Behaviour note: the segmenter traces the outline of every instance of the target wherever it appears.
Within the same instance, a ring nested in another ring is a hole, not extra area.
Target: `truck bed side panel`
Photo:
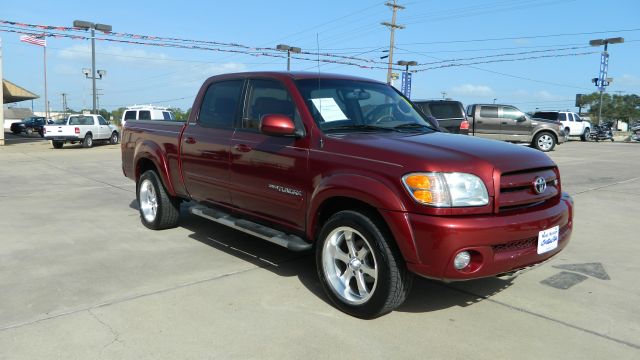
[[[163,121],[131,120],[126,123],[123,131],[122,144],[122,150],[123,170],[126,176],[135,180],[140,176],[140,160],[146,158],[153,161],[167,190],[171,195],[188,198],[188,194],[182,181],[179,164],[180,143],[181,135],[186,123],[175,121]]]

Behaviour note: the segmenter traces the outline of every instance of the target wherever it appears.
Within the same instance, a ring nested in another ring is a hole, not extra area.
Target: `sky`
[[[75,19],[112,25],[114,32],[170,38],[239,44],[247,47],[216,46],[221,49],[241,50],[252,54],[165,47],[96,40],[96,68],[106,70],[104,78],[97,81],[100,107],[109,110],[136,104],[189,108],[201,84],[210,76],[229,72],[286,70],[286,58],[256,56],[257,51],[247,49],[260,47],[273,48],[278,44],[300,47],[303,51],[335,55],[324,59],[355,63],[373,68],[315,61],[318,55],[293,55],[291,70],[347,74],[385,81],[387,72],[383,57],[389,49],[390,31],[380,22],[391,22],[392,10],[381,0],[268,1],[120,1],[98,2],[76,1],[3,0],[0,20],[38,25],[71,26]],[[466,104],[495,102],[514,105],[525,111],[539,109],[574,110],[575,94],[597,91],[590,80],[598,76],[601,47],[589,47],[589,40],[624,36],[625,43],[610,45],[609,76],[614,79],[607,91],[616,94],[640,94],[640,1],[636,0],[481,0],[473,1],[397,0],[406,8],[398,11],[397,23],[405,27],[395,31],[394,60],[415,61],[411,99],[456,99]],[[48,37],[47,42],[47,77],[49,100],[52,112],[62,109],[62,93],[66,93],[69,107],[75,110],[92,107],[92,83],[81,70],[92,66],[90,40]],[[35,112],[44,110],[43,48],[19,41],[20,34],[6,30],[32,31],[0,23],[4,78],[41,96],[32,102]],[[31,101],[10,105],[31,108]],[[136,39],[120,37],[116,39],[131,41]]]

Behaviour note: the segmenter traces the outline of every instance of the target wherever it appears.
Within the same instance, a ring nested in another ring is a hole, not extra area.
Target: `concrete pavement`
[[[570,142],[549,154],[560,165],[564,190],[572,194],[576,203],[575,228],[570,246],[556,258],[513,279],[490,279],[448,284],[418,278],[406,303],[398,310],[377,320],[365,321],[346,316],[329,305],[316,278],[312,255],[295,253],[193,216],[184,209],[180,228],[156,232],[140,225],[133,183],[121,175],[119,146],[103,145],[86,150],[74,145],[55,151],[46,141],[0,147],[0,328],[0,359],[112,359],[307,358],[365,357],[369,358],[590,359],[610,358],[629,359],[640,358],[640,286],[635,278],[640,270],[637,217],[640,188],[640,144]],[[544,281],[560,274],[566,289],[545,285]],[[610,279],[598,278],[600,268]]]

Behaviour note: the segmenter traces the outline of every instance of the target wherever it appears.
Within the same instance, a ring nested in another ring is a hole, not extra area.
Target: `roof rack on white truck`
[[[167,107],[162,107],[151,105],[134,105],[132,106],[128,106],[123,113],[122,117],[121,124],[123,128],[127,120],[168,120],[172,121],[176,119],[174,115]]]

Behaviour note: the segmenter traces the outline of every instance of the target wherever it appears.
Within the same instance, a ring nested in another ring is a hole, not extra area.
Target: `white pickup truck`
[[[537,118],[549,120],[558,121],[562,123],[562,127],[567,137],[570,136],[579,136],[582,141],[588,141],[590,132],[593,127],[590,122],[581,118],[577,113],[565,111],[538,111],[533,114],[531,118]]]
[[[67,142],[74,144],[77,142],[81,143],[85,148],[89,148],[93,146],[93,140],[108,141],[112,144],[117,144],[120,136],[117,128],[109,123],[100,115],[71,115],[65,120],[59,120],[50,125],[44,126],[44,138],[52,141],[53,148],[60,149]]]

